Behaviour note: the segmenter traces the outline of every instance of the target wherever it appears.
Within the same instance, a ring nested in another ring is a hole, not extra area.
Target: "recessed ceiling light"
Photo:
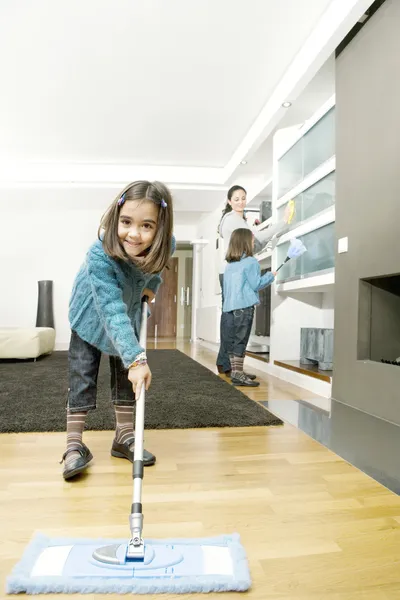
[[[293,104],[290,102],[284,102],[282,105],[283,108],[288,108]]]
[[[246,165],[247,163],[247,161],[246,160],[242,160],[241,163],[242,165]]]

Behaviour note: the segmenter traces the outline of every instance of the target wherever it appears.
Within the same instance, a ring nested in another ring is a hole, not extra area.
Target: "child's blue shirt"
[[[244,257],[239,261],[228,263],[225,269],[223,276],[224,297],[223,312],[230,312],[238,309],[245,308],[259,304],[259,296],[258,292],[272,283],[275,279],[271,272],[261,275],[261,270],[257,259],[253,257]]]

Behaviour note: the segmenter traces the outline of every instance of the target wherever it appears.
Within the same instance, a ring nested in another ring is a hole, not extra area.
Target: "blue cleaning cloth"
[[[288,250],[287,255],[289,259],[297,258],[299,257],[307,251],[307,249],[301,241],[295,238],[294,238],[290,241],[290,245]]]
[[[120,545],[119,554],[124,555],[127,540],[60,538],[52,539],[37,533],[26,549],[21,560],[14,568],[6,583],[7,594],[25,593],[29,594],[62,593],[128,593],[145,594],[168,593],[202,593],[232,591],[246,591],[251,587],[251,582],[246,555],[238,534],[220,536],[211,538],[154,540],[145,540],[145,559],[140,562],[127,562],[120,566],[109,565],[98,562],[91,556],[98,547],[114,544]]]

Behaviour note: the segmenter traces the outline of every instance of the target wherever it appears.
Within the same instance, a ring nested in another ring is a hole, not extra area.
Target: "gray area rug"
[[[145,429],[180,429],[214,427],[235,427],[281,425],[282,422],[261,405],[251,400],[238,390],[186,355],[177,350],[149,350],[147,354],[153,377],[151,387],[146,396]],[[38,432],[65,431],[68,357],[68,352],[55,352],[36,361],[0,361],[0,432]],[[87,430],[111,430],[115,428],[114,415],[110,399],[108,358],[102,357],[98,381],[98,393],[97,410],[90,412],[87,419]]]

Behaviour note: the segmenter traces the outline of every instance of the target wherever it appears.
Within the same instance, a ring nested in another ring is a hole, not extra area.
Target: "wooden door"
[[[177,297],[178,275],[178,258],[170,258],[168,266],[161,274],[163,281],[156,296],[155,302],[150,305],[151,315],[148,321],[147,333],[149,338],[171,337],[176,338],[177,312]]]

